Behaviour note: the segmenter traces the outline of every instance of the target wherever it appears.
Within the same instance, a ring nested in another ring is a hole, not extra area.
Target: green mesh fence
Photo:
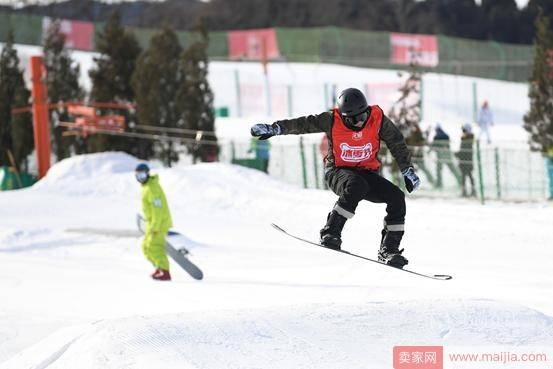
[[[405,66],[390,64],[391,49],[390,44],[390,34],[386,32],[366,32],[334,27],[325,27],[321,28],[276,28],[280,52],[285,60],[301,62],[327,62],[366,67],[397,69]],[[527,81],[530,73],[533,56],[533,48],[528,45],[501,44],[493,41],[483,41],[463,39],[445,36],[438,36],[439,58],[439,66],[433,70],[438,72],[514,81]]]
[[[209,35],[209,40],[208,57],[215,59],[228,59],[228,50],[226,32],[211,32]],[[128,29],[133,33],[142,49],[148,48],[150,43],[150,39],[161,29],[147,28],[129,27]],[[198,40],[198,36],[196,32],[181,31],[177,31],[176,34],[181,46],[185,48],[192,44],[194,41]],[[96,33],[103,28],[99,27],[96,23]]]
[[[530,46],[522,45],[502,44],[491,41],[483,41],[471,40],[442,36],[438,36],[439,52],[439,64],[437,71],[439,72],[513,81],[527,81],[530,75],[533,56],[533,48]]]
[[[130,30],[136,38],[140,46],[143,50],[149,47],[151,37],[155,35],[155,34],[160,31],[158,29],[146,28],[138,28],[134,27],[130,28],[129,26],[128,30]]]
[[[390,64],[390,32],[371,32],[332,27],[319,27],[317,28],[277,28],[276,33],[280,52],[283,60],[294,62],[324,62],[366,67],[394,69],[406,68],[402,65]],[[514,81],[527,81],[530,75],[533,56],[533,46],[526,45],[503,44],[491,41],[478,41],[438,35],[439,65],[428,70],[438,72]],[[0,13],[0,41],[6,40],[9,29],[14,31],[16,43],[40,45],[42,36],[42,18],[38,16],[14,15],[7,13]],[[211,59],[228,60],[228,40],[226,32],[211,32],[208,54]],[[149,45],[149,40],[156,30],[145,28],[131,28],[143,49]],[[193,32],[176,32],[184,48],[190,44],[196,36]],[[95,39],[104,26],[103,23],[95,23]]]
[[[4,13],[0,13],[0,42],[6,42],[10,29],[14,34],[14,42],[22,44],[37,45],[41,44],[42,38],[42,17],[38,16],[28,16]]]
[[[411,147],[413,161],[422,182],[421,187],[409,196],[440,198],[465,198],[480,202],[495,201],[542,201],[553,197],[553,158],[545,158],[540,154],[521,148],[496,147],[489,145],[475,143],[472,149],[463,151],[446,145],[430,145]],[[320,148],[320,140],[313,136],[307,134],[301,142],[300,137],[290,138],[284,142],[276,140],[272,142],[268,170],[269,175],[291,184],[301,187],[316,189],[327,189],[324,180],[323,153]],[[220,161],[256,168],[251,164],[256,159],[250,149],[250,142],[243,140],[237,140],[220,144]],[[379,156],[383,164],[381,175],[405,190],[403,179],[390,154],[384,147]]]
[[[309,62],[318,62],[339,63],[357,66],[376,67],[382,67],[389,66],[390,51],[389,34],[385,32],[366,32],[334,27],[326,27],[322,28],[277,28],[276,30],[279,48],[282,56],[288,61]]]

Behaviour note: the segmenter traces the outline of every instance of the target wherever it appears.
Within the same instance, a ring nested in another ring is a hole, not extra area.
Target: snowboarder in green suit
[[[142,209],[146,223],[145,235],[142,244],[142,250],[147,259],[153,264],[156,269],[151,277],[156,280],[171,280],[171,276],[169,272],[169,263],[165,248],[167,235],[169,230],[172,226],[172,220],[165,194],[159,182],[159,177],[156,175],[150,175],[149,167],[145,164],[139,164],[135,170],[135,177],[138,182],[142,184]]]

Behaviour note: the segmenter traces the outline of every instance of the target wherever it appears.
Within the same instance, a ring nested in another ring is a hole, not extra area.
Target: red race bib
[[[382,122],[383,113],[380,107],[375,105],[371,107],[371,112],[367,123],[361,131],[355,131],[347,127],[344,123],[338,109],[334,109],[334,120],[332,128],[332,144],[335,163],[336,167],[355,167],[373,170],[378,170],[381,164],[377,157],[380,146],[380,140],[379,133]]]

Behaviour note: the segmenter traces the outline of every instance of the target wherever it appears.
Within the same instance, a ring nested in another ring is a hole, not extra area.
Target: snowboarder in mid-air
[[[395,185],[379,175],[380,163],[378,155],[382,139],[395,159],[404,177],[406,189],[411,192],[418,188],[420,181],[411,162],[410,153],[402,134],[390,119],[384,115],[382,110],[378,105],[369,106],[365,97],[359,89],[348,88],[339,95],[337,108],[319,114],[278,121],[271,124],[256,124],[251,127],[251,135],[264,140],[276,135],[313,133],[324,132],[328,138],[329,145],[325,160],[325,180],[328,185],[339,197],[337,202],[328,215],[326,225],[320,230],[320,243],[325,247],[337,250],[341,249],[341,233],[346,221],[354,216],[358,203],[362,200],[387,204],[378,258],[380,262],[402,269],[408,262],[399,247],[404,231],[404,224],[406,211],[405,198],[403,191]]]
[[[152,279],[166,281],[171,280],[171,276],[169,270],[169,263],[166,251],[166,237],[172,225],[172,219],[164,192],[159,183],[159,177],[156,175],[150,175],[150,170],[148,166],[142,163],[137,166],[135,170],[135,178],[142,186],[142,209],[146,223],[142,248],[144,254],[149,261],[153,264],[156,269],[151,275]]]

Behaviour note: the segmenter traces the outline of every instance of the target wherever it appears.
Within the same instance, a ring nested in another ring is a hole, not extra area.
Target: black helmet
[[[135,171],[141,171],[146,172],[148,173],[150,169],[149,169],[148,165],[144,163],[141,163],[136,166]]]
[[[348,88],[341,92],[338,98],[338,107],[342,116],[347,117],[352,117],[362,113],[366,111],[369,107],[366,99],[363,93],[359,90],[355,88]]]

